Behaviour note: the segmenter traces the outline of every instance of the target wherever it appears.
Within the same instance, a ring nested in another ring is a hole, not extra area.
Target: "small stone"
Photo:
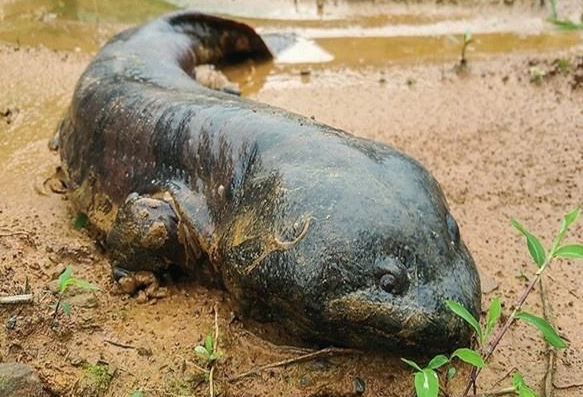
[[[138,285],[137,281],[134,277],[130,276],[126,276],[128,277],[122,277],[118,282],[120,289],[120,291],[124,294],[133,295],[136,291],[138,289]]]
[[[492,292],[498,288],[499,286],[498,282],[494,279],[483,272],[480,271],[480,277],[482,293],[484,294],[488,294]]]
[[[158,287],[150,294],[148,294],[149,297],[154,298],[160,299],[164,298],[168,296],[168,289],[165,287]]]
[[[46,286],[48,290],[54,293],[58,293],[59,291],[59,285],[58,280],[52,280],[46,284]]]
[[[141,356],[147,357],[152,356],[152,351],[150,347],[138,347],[137,350],[138,355]]]
[[[58,263],[52,271],[51,273],[51,277],[53,280],[58,279],[59,276],[65,271],[66,267],[63,263]]]
[[[364,394],[366,387],[364,380],[358,377],[355,377],[354,380],[354,388],[355,392],[357,395],[361,395]]]
[[[148,297],[144,291],[142,290],[141,290],[137,293],[136,298],[136,302],[142,304],[147,302],[148,301]]]
[[[152,283],[156,282],[156,278],[152,272],[144,271],[140,271],[136,272],[134,277],[137,283],[138,287],[146,287],[152,284]]]
[[[7,397],[49,397],[49,395],[44,389],[39,378],[31,367],[25,365],[20,363],[2,363],[0,366],[0,396]]]
[[[98,306],[98,302],[95,296],[92,292],[80,294],[67,298],[67,301],[70,305],[83,308],[94,308]]]

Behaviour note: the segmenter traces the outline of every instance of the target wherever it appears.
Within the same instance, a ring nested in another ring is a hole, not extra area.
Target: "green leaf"
[[[212,334],[209,333],[205,338],[204,345],[204,346],[209,354],[209,355],[213,352],[214,348],[213,349],[214,343]]]
[[[76,230],[80,230],[84,227],[85,227],[88,222],[88,217],[86,214],[82,213],[78,213],[73,222],[73,229]]]
[[[492,301],[488,310],[487,321],[484,333],[484,339],[486,339],[491,332],[498,321],[500,317],[501,313],[501,303],[500,299],[496,297]],[[482,341],[483,344],[486,341]]]
[[[219,351],[212,353],[209,358],[210,361],[214,361],[222,357],[223,355],[223,353]]]
[[[512,383],[514,387],[518,393],[519,397],[538,397],[536,393],[531,389],[529,387],[524,380],[524,379],[520,373],[516,372],[513,376],[512,379]]]
[[[532,234],[525,229],[519,222],[512,218],[511,222],[512,226],[520,232],[526,237],[528,249],[530,253],[532,258],[539,268],[544,264],[546,257],[544,249],[542,245],[538,239]]]
[[[422,370],[418,364],[411,360],[405,359],[406,358],[401,358],[401,360],[416,370],[421,372]]]
[[[583,245],[577,244],[571,244],[569,245],[565,245],[555,250],[554,256],[573,259],[583,259]]]
[[[420,372],[415,373],[415,386],[416,392],[418,397],[437,397],[439,392],[439,381],[437,375],[434,370],[429,368],[425,368]]]
[[[68,281],[68,285],[70,285],[78,287],[87,290],[97,290],[100,289],[96,286],[84,280],[79,279],[75,278],[70,278]]]
[[[519,372],[517,372],[513,375],[512,379],[512,383],[514,387],[518,389],[524,385],[525,385],[525,382],[522,376]]]
[[[450,368],[449,366],[447,373],[447,377],[449,380],[453,379],[456,373],[456,368],[452,366]]]
[[[460,348],[453,352],[452,357],[457,357],[463,361],[472,365],[479,368],[483,368],[485,364],[480,354],[473,350],[466,348]]]
[[[580,216],[580,207],[575,207],[572,211],[564,216],[560,230],[553,244],[553,251],[555,251],[557,247],[561,244],[568,229]]]
[[[441,354],[432,358],[428,364],[427,367],[433,369],[437,369],[450,361],[449,360],[446,355]]]
[[[129,396],[130,397],[144,397],[144,396],[143,392],[139,390],[136,390],[132,392]]]
[[[59,292],[62,293],[64,292],[67,286],[67,281],[71,278],[72,272],[72,266],[69,265],[59,276],[58,279]]]
[[[69,302],[63,301],[61,303],[61,307],[64,314],[68,316],[71,316],[71,308]]]
[[[194,350],[197,355],[205,360],[208,360],[210,356],[209,352],[207,350],[204,346],[199,346],[201,345],[197,346],[196,346]]]
[[[472,35],[471,31],[467,30],[464,35],[464,41],[467,43],[471,41],[472,39]]]
[[[479,323],[467,310],[464,306],[459,303],[454,301],[446,300],[445,302],[448,307],[451,310],[460,317],[473,327],[480,341],[482,340],[482,332]]]
[[[567,344],[563,341],[550,324],[543,319],[530,313],[523,311],[516,313],[515,318],[522,320],[533,325],[541,331],[544,337],[548,343],[555,347],[560,348],[568,348]]]

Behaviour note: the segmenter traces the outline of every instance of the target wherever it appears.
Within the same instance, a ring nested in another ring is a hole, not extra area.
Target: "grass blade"
[[[554,256],[572,259],[583,259],[583,245],[577,244],[572,244],[570,245],[566,245],[559,248],[554,252]]]
[[[487,321],[484,333],[484,339],[486,339],[491,332],[498,321],[501,315],[501,302],[499,298],[494,298],[491,303],[489,308],[487,317]]]
[[[425,368],[420,372],[415,373],[415,386],[416,392],[418,397],[437,397],[439,392],[439,381],[437,375],[434,370],[429,368]]]
[[[528,249],[530,253],[532,258],[539,268],[544,264],[546,258],[545,251],[543,247],[538,238],[525,229],[519,222],[514,219],[511,219],[512,226],[520,232],[526,237]]]
[[[475,331],[480,341],[482,340],[482,332],[478,321],[473,317],[471,313],[469,313],[465,307],[459,303],[454,301],[446,300],[445,302],[448,307],[456,314],[467,322]]]
[[[451,357],[457,357],[463,361],[474,366],[480,368],[484,368],[485,364],[480,354],[473,350],[466,348],[462,348],[455,350]]]
[[[401,360],[410,366],[418,371],[422,371],[422,368],[416,363],[414,361],[403,358],[401,358]]]
[[[561,244],[568,229],[580,216],[580,207],[575,207],[572,211],[564,216],[562,223],[561,228],[553,244],[553,251],[555,251],[557,247]]]
[[[431,359],[427,366],[428,367],[432,369],[437,369],[450,361],[449,360],[446,355],[440,354]]]
[[[63,293],[67,287],[69,279],[71,278],[72,272],[72,266],[70,265],[66,267],[66,269],[59,275],[58,279],[59,293]]]
[[[567,345],[556,332],[550,324],[543,319],[528,312],[523,311],[519,312],[515,315],[515,319],[519,319],[529,323],[539,329],[548,343],[555,347],[564,349],[568,347]]]

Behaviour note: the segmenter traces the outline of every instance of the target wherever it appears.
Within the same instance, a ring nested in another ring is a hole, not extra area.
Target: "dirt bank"
[[[190,283],[171,284],[169,297],[145,304],[114,294],[107,258],[84,232],[71,229],[74,212],[65,196],[51,192],[43,181],[52,175],[59,159],[47,150],[47,142],[70,99],[77,78],[91,58],[88,54],[0,45],[0,291],[0,295],[20,293],[26,284],[35,295],[34,305],[0,308],[0,360],[30,363],[57,395],[88,395],[85,386],[95,363],[108,363],[112,381],[105,395],[126,397],[132,390],[143,388],[148,396],[189,394],[206,395],[206,385],[188,361],[196,360],[193,349],[213,327],[213,308],[217,306],[221,349],[225,355],[218,365],[215,378],[221,394],[231,396],[352,396],[363,382],[366,396],[409,396],[411,389],[410,373],[397,359],[372,354],[338,357],[295,365],[287,369],[274,369],[235,383],[227,379],[256,365],[298,355],[294,350],[276,347],[247,330],[261,334],[262,327],[246,326],[231,312],[225,294]],[[531,278],[533,271],[521,237],[509,226],[509,217],[516,217],[549,244],[558,227],[561,215],[583,199],[583,88],[572,89],[574,74],[549,76],[539,84],[530,83],[532,61],[546,61],[537,67],[545,71],[557,56],[572,58],[581,50],[568,53],[548,52],[542,55],[501,55],[493,59],[471,60],[468,74],[455,74],[451,62],[374,68],[313,70],[309,76],[291,68],[284,74],[269,77],[254,97],[347,130],[355,134],[388,143],[416,157],[431,170],[443,188],[466,241],[486,279],[499,285],[496,290],[483,296],[485,304],[496,295],[505,300],[505,312],[525,284],[521,271]],[[569,341],[570,349],[559,355],[556,386],[568,386],[583,379],[583,319],[581,263],[559,261],[554,265],[548,287],[560,331]],[[498,389],[498,380],[513,367],[518,367],[530,383],[537,386],[545,371],[544,344],[539,335],[522,324],[510,332],[480,382],[484,390]],[[58,328],[51,328],[50,307],[56,300],[50,290],[56,272],[68,263],[73,266],[74,274],[98,285],[100,290],[79,300],[70,320],[63,318]],[[557,389],[556,397],[580,396],[582,388]],[[526,307],[532,312],[542,313],[537,290]],[[583,223],[575,227],[568,241],[583,241]],[[187,386],[199,383],[192,392]]]

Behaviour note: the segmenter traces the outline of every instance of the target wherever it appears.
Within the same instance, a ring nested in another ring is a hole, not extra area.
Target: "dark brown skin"
[[[96,57],[79,81],[70,110],[60,129],[60,152],[74,203],[80,211],[87,213],[94,227],[100,232],[114,262],[130,270],[163,270],[173,263],[194,274],[213,275],[219,278],[245,314],[283,324],[292,334],[320,343],[414,353],[450,350],[469,342],[470,329],[443,305],[446,299],[458,301],[477,317],[480,312],[480,287],[477,272],[437,182],[419,163],[387,146],[363,139],[280,109],[201,87],[191,76],[192,67],[202,63],[224,63],[246,58],[268,60],[272,56],[260,37],[245,24],[191,12],[170,15],[115,36]]]

